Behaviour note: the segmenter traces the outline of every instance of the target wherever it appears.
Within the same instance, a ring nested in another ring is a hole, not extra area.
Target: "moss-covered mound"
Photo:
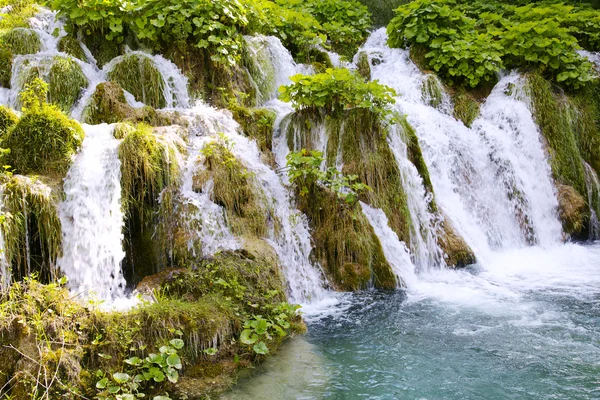
[[[454,109],[453,116],[458,120],[462,121],[467,127],[471,127],[474,120],[479,116],[480,112],[480,106],[479,104],[472,95],[463,89],[457,89],[453,95],[452,98],[454,105]]]
[[[37,32],[26,28],[16,28],[3,33],[0,37],[0,41],[5,44],[12,53],[16,55],[31,54],[35,54],[41,50],[41,41]]]
[[[11,149],[10,153],[5,156],[4,162],[14,167],[18,173],[25,174],[62,175],[66,173],[71,163],[72,157],[80,147],[85,133],[78,122],[70,119],[54,106],[44,104],[41,108],[27,110],[15,126],[7,132],[2,146]]]
[[[357,175],[359,181],[371,187],[372,191],[361,194],[361,200],[383,210],[388,218],[391,227],[405,243],[410,244],[410,216],[407,206],[398,165],[386,139],[386,128],[376,114],[368,110],[357,108],[345,111],[337,116],[327,117],[309,110],[299,111],[294,114],[288,128],[288,145],[295,151],[302,149],[317,149],[324,128],[327,139],[326,157],[328,166],[335,166],[340,163],[343,165],[341,172],[347,175]]]
[[[357,71],[359,75],[363,77],[366,81],[370,81],[371,79],[371,67],[368,55],[366,52],[362,51],[358,54],[358,59],[356,64],[357,66]]]
[[[11,80],[12,72],[13,54],[8,47],[4,44],[0,42],[0,86],[2,87],[9,88]]]
[[[178,365],[178,376],[169,375],[170,379],[156,379],[153,383],[142,381],[137,391],[147,398],[168,393],[175,398],[201,399],[232,384],[237,370],[261,359],[262,355],[273,350],[288,336],[304,329],[295,307],[285,303],[282,280],[277,267],[238,251],[202,261],[195,269],[186,269],[166,274],[155,289],[162,294],[154,304],[143,304],[127,312],[104,312],[74,301],[71,293],[58,285],[42,285],[30,279],[14,284],[8,292],[0,295],[0,348],[2,393],[17,398],[28,398],[31,393],[43,394],[48,389],[49,398],[92,398],[103,392],[102,384],[97,384],[104,376],[114,383],[113,373],[127,373],[132,377],[145,368],[136,362],[152,354],[161,354],[161,347],[166,345],[179,357],[168,365]],[[136,393],[126,385],[122,385],[119,394]]]
[[[83,121],[90,124],[128,122],[132,123],[141,122],[154,126],[163,126],[170,125],[176,122],[174,117],[162,111],[157,111],[148,105],[141,108],[134,108],[128,104],[123,90],[118,83],[112,82],[103,82],[98,85],[83,113]]]
[[[299,197],[298,205],[300,210],[308,216],[314,241],[314,255],[321,264],[336,289],[346,291],[354,291],[372,286],[385,289],[395,289],[397,282],[390,266],[385,257],[381,244],[358,203],[348,204],[339,198],[337,194],[329,189],[313,185],[309,189],[307,194]]]
[[[274,159],[272,152],[272,142],[274,126],[276,118],[275,112],[271,110],[260,108],[247,108],[242,106],[236,105],[231,110],[234,118],[240,125],[244,134],[256,140],[259,148],[269,164],[273,165]]]
[[[55,57],[52,64],[48,77],[49,89],[48,96],[50,102],[57,105],[65,112],[69,112],[75,103],[79,98],[82,92],[88,85],[88,81],[86,77],[83,73],[79,64],[71,59],[62,57]]]
[[[66,53],[78,59],[83,61],[87,61],[87,58],[83,49],[80,42],[76,39],[69,35],[63,37],[59,40],[58,47],[58,51]]]
[[[58,272],[55,267],[56,258],[61,254],[62,231],[57,209],[59,199],[50,186],[44,183],[44,178],[32,178],[19,175],[15,175],[3,182],[3,200],[5,209],[8,213],[2,227],[4,233],[6,257],[12,268],[12,274],[15,279],[20,279],[32,273],[37,273],[43,281],[48,282],[57,278]]]
[[[233,154],[227,143],[224,139],[217,139],[206,144],[202,151],[204,166],[194,178],[194,185],[197,191],[202,191],[208,181],[212,181],[211,199],[226,209],[232,231],[235,235],[250,235],[258,237],[263,237],[267,235],[268,221],[266,202],[258,188],[258,184],[255,179],[253,173],[247,170]]]
[[[0,140],[3,140],[5,135],[8,131],[8,130],[18,123],[18,116],[10,109],[4,106],[0,106]]]
[[[132,54],[123,57],[111,70],[108,74],[109,80],[116,82],[125,90],[129,92],[139,101],[154,108],[164,108],[166,105],[166,100],[163,93],[165,84],[162,76],[151,58],[138,54]]]

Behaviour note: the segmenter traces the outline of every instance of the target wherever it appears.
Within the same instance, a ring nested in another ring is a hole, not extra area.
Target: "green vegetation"
[[[16,125],[19,119],[17,115],[11,109],[4,106],[0,106],[0,140],[4,139],[5,134],[15,125]]]
[[[71,36],[67,35],[60,39],[58,46],[58,50],[62,52],[66,53],[78,59],[83,61],[87,61],[87,58],[79,41]]]
[[[16,28],[28,28],[29,24],[28,20],[36,14],[39,10],[39,6],[32,0],[0,0],[0,8],[11,6],[9,13],[0,14],[0,31]]]
[[[443,102],[443,88],[441,84],[436,76],[431,74],[427,75],[423,83],[422,90],[422,100],[432,107],[437,108],[441,106]]]
[[[593,50],[597,44],[599,13],[584,6],[573,6],[560,3],[532,3],[522,6],[497,1],[466,3],[453,0],[418,0],[399,7],[396,11],[396,17],[388,24],[389,44],[393,47],[402,47],[410,45],[423,48],[426,65],[436,71],[451,84],[464,84],[474,87],[485,81],[491,81],[502,68],[508,69],[519,68],[536,71],[554,81],[573,87],[580,87],[593,78],[592,64],[576,52],[581,46]]]
[[[6,88],[10,87],[10,84],[12,73],[13,54],[7,46],[0,43],[0,86]]]
[[[7,132],[3,141],[3,146],[10,149],[10,153],[5,156],[4,162],[14,167],[19,174],[39,174],[62,175],[66,173],[70,165],[72,157],[78,150],[83,140],[84,132],[80,125],[66,116],[54,105],[50,105],[45,101],[48,89],[47,84],[39,79],[35,79],[22,94],[23,110],[23,115],[15,126]]]
[[[194,184],[197,190],[202,190],[206,182],[212,179],[213,185],[211,196],[212,200],[226,208],[233,234],[239,235],[252,235],[258,237],[263,237],[267,235],[267,203],[262,194],[257,189],[258,184],[253,174],[247,170],[232,152],[232,145],[224,135],[206,144],[202,150],[204,167],[194,178]]]
[[[362,77],[344,68],[337,68],[333,69],[327,69],[325,73],[310,75],[297,74],[291,77],[293,84],[279,88],[281,100],[288,102],[292,102],[295,109],[299,110],[306,109],[323,109],[329,114],[335,114],[347,109],[356,107],[369,110],[381,114],[387,114],[391,113],[389,106],[395,102],[393,98],[396,94],[394,90],[375,81],[365,82]]]
[[[12,268],[12,275],[14,279],[18,280],[37,272],[45,282],[51,282],[58,278],[58,272],[55,266],[56,259],[61,253],[62,231],[57,209],[58,199],[53,195],[51,187],[38,178],[32,178],[19,175],[6,174],[2,176],[4,193],[4,206],[7,212],[2,225],[5,241],[6,257]]]
[[[480,112],[480,106],[478,102],[467,91],[462,89],[458,89],[453,95],[452,97],[454,105],[454,109],[453,116],[458,120],[462,121],[467,127],[471,127],[473,121],[479,116]]]
[[[39,52],[41,49],[41,41],[37,33],[31,29],[23,28],[15,28],[4,33],[0,37],[0,42],[7,46],[13,54],[17,55],[24,54],[33,54]]]
[[[151,58],[138,54],[126,55],[125,57],[114,66],[108,75],[109,80],[116,82],[125,90],[129,92],[139,101],[154,108],[163,108],[167,105],[163,94],[164,84],[163,78]]]
[[[230,107],[234,118],[240,125],[244,134],[256,140],[259,148],[263,154],[270,155],[272,150],[272,141],[274,126],[276,118],[276,113],[271,110],[260,108],[247,108],[240,106]]]
[[[79,98],[83,90],[87,87],[88,83],[87,79],[83,73],[79,64],[71,59],[62,57],[55,57],[52,64],[48,77],[49,89],[48,94],[49,102],[56,105],[67,114]]]
[[[358,56],[357,67],[357,73],[367,81],[371,81],[371,66],[369,60],[369,58],[366,52],[360,52]]]

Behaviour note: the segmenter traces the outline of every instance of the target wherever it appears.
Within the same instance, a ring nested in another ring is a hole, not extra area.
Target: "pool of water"
[[[305,308],[308,334],[289,341],[278,353],[258,368],[252,376],[242,380],[224,399],[557,399],[600,399],[600,245],[582,246],[570,244],[551,249],[531,248],[496,254],[484,267],[477,266],[461,271],[432,271],[420,275],[418,284],[409,291],[382,292],[378,291],[332,296],[326,303]]]

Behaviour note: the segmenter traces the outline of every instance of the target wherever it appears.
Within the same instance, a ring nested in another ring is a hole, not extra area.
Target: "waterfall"
[[[600,239],[600,223],[597,212],[600,207],[600,181],[596,172],[588,163],[584,162],[586,183],[588,198],[588,204],[590,209],[589,228],[589,236],[590,240],[596,240]]]
[[[417,279],[415,272],[415,267],[411,259],[409,251],[404,242],[400,241],[397,235],[389,226],[388,220],[385,214],[382,210],[374,208],[360,201],[361,209],[381,242],[384,254],[392,269],[396,277],[397,282],[402,286],[409,288],[413,287]]]
[[[63,239],[63,255],[57,263],[61,270],[69,279],[69,287],[73,292],[86,298],[93,295],[101,299],[114,299],[123,295],[126,283],[121,272],[121,262],[125,256],[122,243],[123,237],[124,216],[121,207],[121,165],[118,156],[119,141],[112,136],[112,126],[103,124],[94,126],[84,125],[86,135],[81,152],[77,156],[64,181],[65,200],[59,204],[59,215],[62,223]]]
[[[200,123],[204,128],[204,133],[214,137],[217,133],[223,134],[232,144],[232,152],[248,171],[254,174],[262,192],[267,200],[268,205],[273,211],[273,216],[278,225],[275,229],[275,221],[269,221],[269,236],[266,238],[275,250],[280,260],[288,284],[290,301],[303,303],[321,298],[324,292],[321,271],[310,263],[310,254],[312,249],[311,238],[306,217],[293,207],[292,200],[288,191],[284,186],[280,178],[270,167],[263,163],[260,152],[255,142],[239,134],[239,126],[230,113],[203,105],[197,105],[193,111],[196,116],[195,120],[191,120],[191,125]]]
[[[523,247],[531,243],[550,245],[561,241],[561,230],[556,211],[558,204],[539,132],[534,122],[522,90],[517,90],[522,83],[518,75],[512,74],[502,78],[482,108],[481,115],[470,129],[452,117],[446,108],[437,109],[423,103],[422,86],[426,77],[410,60],[408,50],[388,48],[386,30],[380,29],[372,34],[363,48],[372,62],[372,78],[394,88],[398,93],[396,105],[399,112],[407,115],[407,119],[416,130],[430,174],[438,204],[480,259],[486,257],[493,250]]]

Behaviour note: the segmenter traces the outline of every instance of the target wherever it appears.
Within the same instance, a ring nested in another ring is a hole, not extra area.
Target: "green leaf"
[[[171,345],[176,349],[182,349],[184,346],[184,341],[180,339],[172,339],[170,342]]]
[[[176,354],[172,354],[166,359],[167,365],[177,369],[181,369],[182,367],[182,365],[180,357]]]
[[[245,344],[250,345],[255,343],[258,339],[258,335],[256,335],[253,331],[249,329],[244,329],[246,330],[243,330],[240,336],[240,340]]]
[[[266,345],[263,341],[262,341],[252,347],[255,353],[259,354],[264,355],[268,354],[269,351]]]
[[[118,383],[124,383],[130,380],[130,376],[126,373],[114,373],[112,376],[114,380]]]

